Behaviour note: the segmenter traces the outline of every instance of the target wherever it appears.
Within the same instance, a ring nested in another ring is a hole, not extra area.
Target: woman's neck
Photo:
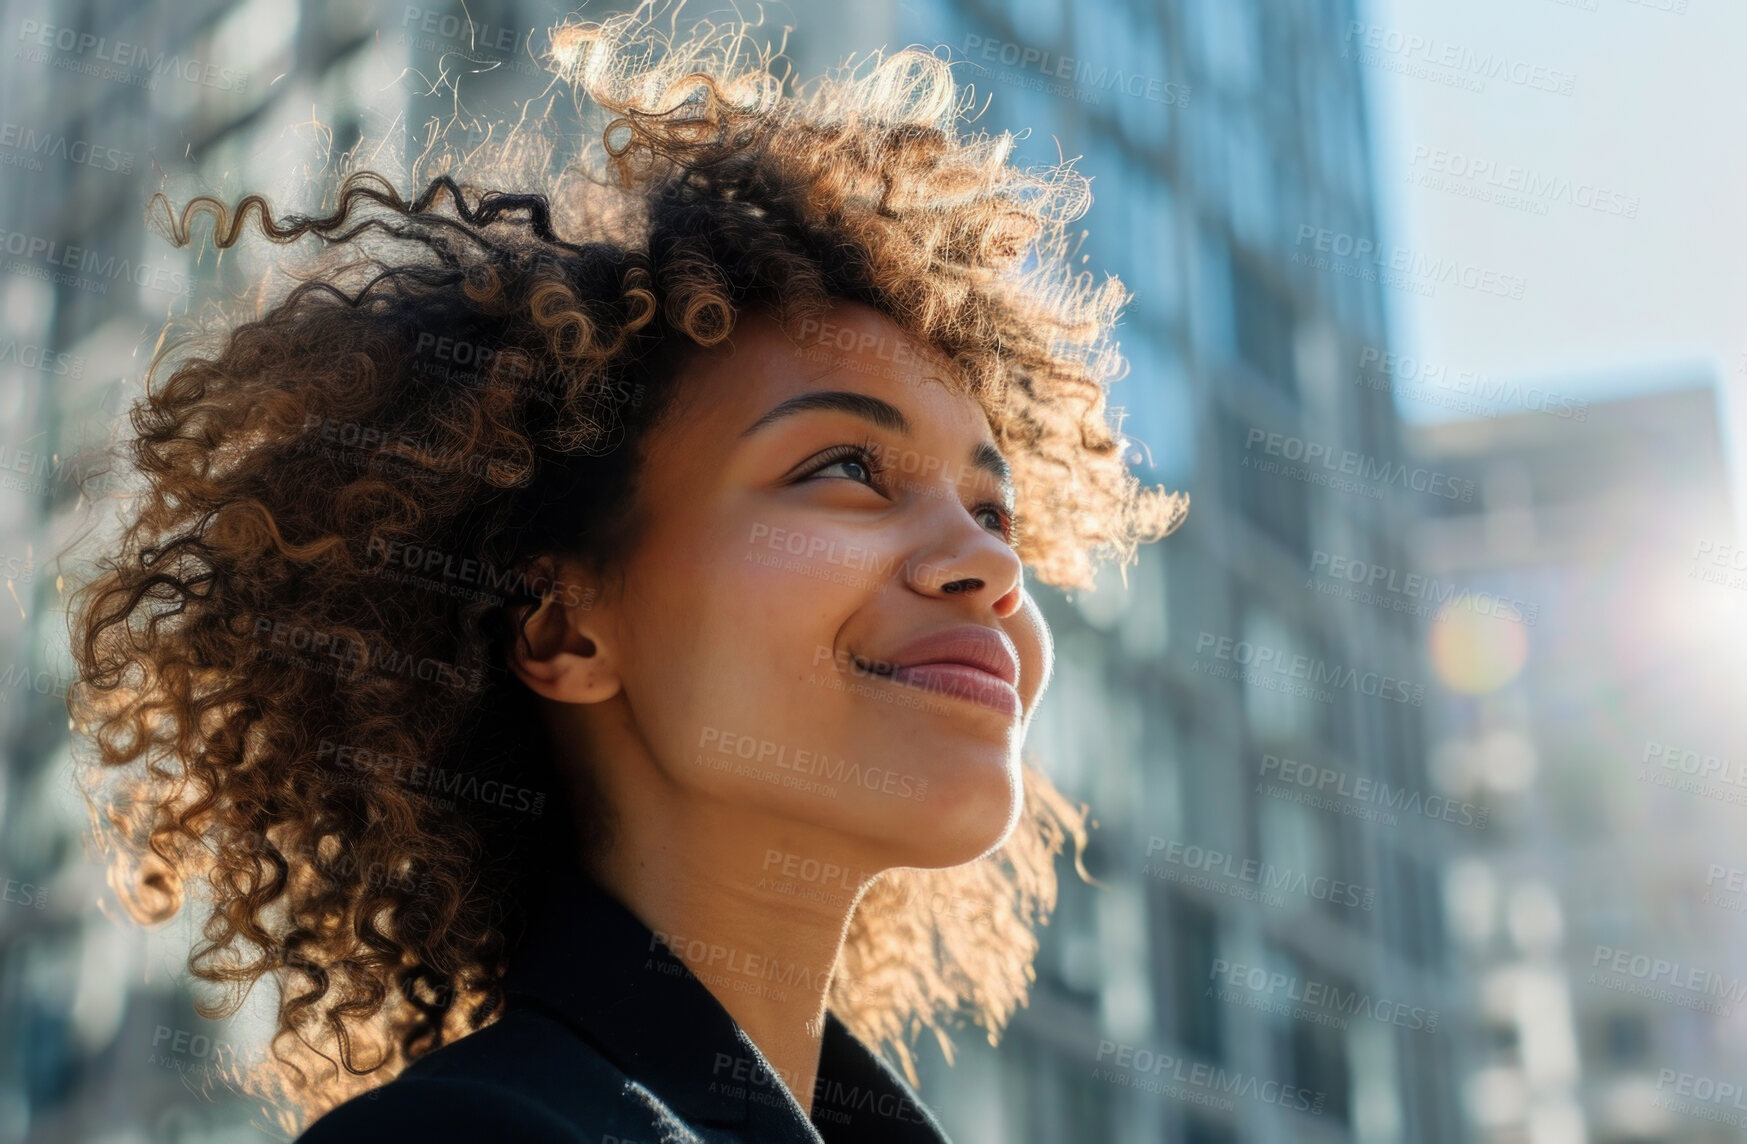
[[[698,800],[668,784],[664,790],[640,792],[637,814],[616,816],[611,850],[591,866],[594,877],[658,935],[732,1016],[810,1117],[819,1066],[827,995],[863,875],[839,857],[826,861],[812,832],[790,821]],[[723,1067],[723,1083],[747,1084],[753,1062],[735,1062]],[[812,884],[827,867],[832,873],[829,886]],[[787,875],[796,868],[810,873],[798,879]]]

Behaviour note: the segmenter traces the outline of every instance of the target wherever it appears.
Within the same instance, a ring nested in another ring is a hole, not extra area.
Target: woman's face
[[[614,680],[572,711],[585,721],[590,755],[607,767],[634,743],[670,788],[796,823],[799,838],[821,828],[887,865],[939,867],[972,861],[1005,840],[1021,809],[1019,755],[1024,729],[1051,670],[1050,634],[1022,581],[1022,565],[1008,538],[1011,489],[979,402],[945,387],[946,363],[872,308],[843,302],[820,320],[785,330],[763,311],[743,314],[730,342],[688,363],[676,408],[649,441],[637,496],[642,529],[622,574],[595,607],[570,619],[600,647],[590,670]]]

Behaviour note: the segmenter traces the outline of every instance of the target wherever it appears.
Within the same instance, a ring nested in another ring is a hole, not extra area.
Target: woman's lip
[[[883,678],[930,693],[959,699],[1011,715],[1021,714],[1022,706],[1017,689],[1001,677],[978,667],[956,662],[918,663],[896,669]]]

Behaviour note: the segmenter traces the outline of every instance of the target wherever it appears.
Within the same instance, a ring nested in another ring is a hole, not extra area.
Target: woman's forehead
[[[730,423],[737,435],[787,398],[822,389],[860,392],[913,412],[899,435],[908,435],[922,426],[983,432],[989,420],[980,403],[957,386],[954,363],[936,348],[914,337],[885,315],[865,304],[843,301],[816,316],[792,319],[785,326],[767,307],[749,308],[740,315],[730,338],[720,346],[693,355],[685,366],[681,392],[687,420],[702,415],[718,431]]]
[[[836,360],[851,364],[854,368],[882,370],[906,376],[920,372],[938,374],[953,368],[949,359],[935,347],[911,334],[889,317],[865,303],[840,300],[822,314],[793,320],[784,332],[798,352],[822,360]],[[767,313],[759,314],[767,328],[775,319]]]

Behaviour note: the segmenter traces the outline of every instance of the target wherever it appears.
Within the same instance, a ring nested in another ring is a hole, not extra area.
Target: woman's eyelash
[[[869,441],[858,445],[846,443],[832,447],[819,454],[803,475],[802,479],[806,479],[848,459],[861,462],[868,472],[868,485],[883,493],[881,482],[888,469],[879,459],[879,452],[875,442]],[[1021,522],[1019,514],[1001,502],[986,501],[973,506],[972,513],[995,512],[1000,517],[1002,536],[1010,543],[1015,541]]]
[[[997,502],[986,502],[977,506],[976,511],[980,512],[986,509],[993,510],[1000,516],[1003,537],[1011,544],[1016,540],[1020,525],[1020,517],[1016,510],[1010,510],[1004,505]]]
[[[859,460],[868,471],[869,483],[877,488],[880,480],[887,471],[879,460],[874,443],[868,442],[860,445],[846,444],[835,446],[825,451],[816,458],[817,462],[809,467],[805,476],[812,476],[827,468],[846,460]]]

